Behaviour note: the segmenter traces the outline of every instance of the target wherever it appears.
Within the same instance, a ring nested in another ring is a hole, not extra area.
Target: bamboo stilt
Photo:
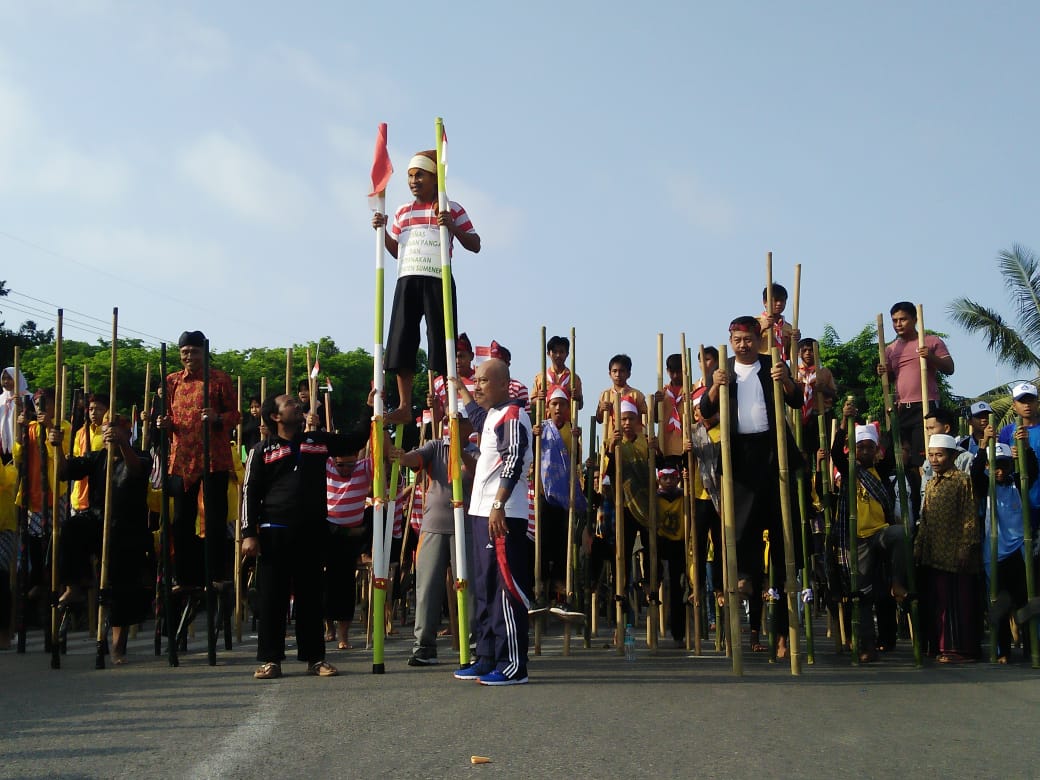
[[[737,551],[730,421],[730,393],[728,383],[718,389],[722,460],[722,486],[723,532],[725,552],[725,583],[728,638],[728,647],[731,654],[733,673],[740,677],[743,673],[742,649],[740,639],[740,596],[737,589]],[[728,346],[722,343],[719,347],[720,365],[728,370]]]
[[[788,652],[792,675],[801,675],[800,659],[801,654],[798,621],[798,593],[794,530],[794,523],[791,514],[791,493],[786,422],[784,411],[784,388],[782,380],[774,380],[774,409],[776,421],[776,428],[780,489],[781,512],[785,555],[785,589],[789,624],[788,637]],[[773,364],[777,365],[781,362],[778,348],[772,347],[771,352]]]
[[[103,520],[102,543],[101,574],[99,585],[99,590],[95,665],[97,669],[105,669],[105,644],[107,629],[105,615],[108,592],[110,557],[110,538],[113,512],[115,501],[113,485],[116,443],[108,442],[106,449],[105,499]],[[117,355],[118,309],[114,308],[113,313],[110,367],[110,381],[109,396],[110,400],[109,425],[115,424],[117,404]],[[87,434],[89,439],[89,428]]]

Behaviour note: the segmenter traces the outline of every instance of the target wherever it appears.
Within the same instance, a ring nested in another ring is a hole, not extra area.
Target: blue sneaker
[[[478,682],[483,685],[492,686],[503,686],[525,684],[529,681],[526,670],[522,670],[512,677],[508,677],[496,669],[478,678]]]
[[[460,668],[454,672],[455,679],[475,681],[493,671],[494,667],[490,661],[484,660],[479,660],[466,667]]]

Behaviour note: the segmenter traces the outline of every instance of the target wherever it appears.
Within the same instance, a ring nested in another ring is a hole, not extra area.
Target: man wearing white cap
[[[1021,418],[1021,424],[1009,423],[1002,428],[998,435],[998,442],[1014,447],[1018,442],[1026,441],[1035,454],[1040,458],[1040,404],[1038,404],[1038,388],[1031,382],[1019,382],[1011,388],[1013,412]],[[1030,486],[1029,501],[1032,512],[1031,516],[1035,527],[1040,515],[1040,481],[1033,481]]]
[[[409,188],[416,200],[399,208],[385,238],[386,248],[399,261],[398,272],[385,355],[385,368],[396,373],[400,406],[385,417],[388,422],[406,423],[412,419],[411,402],[416,357],[420,342],[419,324],[425,315],[430,368],[443,375],[447,374],[439,227],[447,227],[451,251],[455,238],[466,249],[475,253],[480,252],[481,242],[467,213],[460,204],[449,200],[449,212],[440,212],[438,205],[437,164],[435,151],[423,151],[412,157],[407,168]],[[386,214],[375,213],[371,224],[377,229],[387,224]],[[452,304],[458,323],[455,284],[451,279]]]
[[[987,447],[980,448],[974,460],[971,472],[975,494],[982,505],[985,529],[982,539],[982,561],[988,577],[996,577],[997,602],[990,607],[989,622],[992,630],[996,630],[998,637],[998,663],[1006,664],[1010,659],[1012,637],[1009,617],[1011,610],[1017,610],[1027,604],[1027,594],[1024,552],[1023,517],[1019,476],[1016,472],[1011,446],[999,442],[995,449],[994,469],[995,473],[996,539],[996,572],[991,571],[990,535],[992,520],[990,509]],[[1027,467],[1030,484],[1035,482],[1040,472],[1036,456],[1031,449],[1027,449]],[[1020,634],[1023,641],[1023,659],[1029,659],[1031,632],[1022,630]]]
[[[944,664],[977,661],[980,646],[979,601],[980,539],[974,496],[970,476],[954,468],[954,459],[958,450],[954,438],[947,434],[934,434],[929,439],[927,452],[934,474],[927,486],[922,507],[920,523],[914,547],[915,558],[924,568],[927,595],[925,629],[929,655]]]
[[[894,470],[894,454],[891,447],[886,448],[883,459],[878,460],[879,432],[876,424],[855,425],[855,455],[857,463],[857,559],[858,585],[861,596],[859,633],[860,663],[875,661],[877,648],[873,612],[874,603],[882,596],[882,588],[899,601],[907,596],[906,580],[907,564],[905,531],[894,510],[894,502],[889,479]],[[848,490],[843,490],[839,495],[837,522],[833,525],[828,545],[835,554],[831,560],[840,567],[841,581],[838,585],[847,591],[849,584],[848,575],[850,542]],[[845,452],[846,440],[845,420],[858,414],[855,407],[847,402],[843,411],[841,427],[837,432],[832,447],[832,461],[840,473],[844,484],[848,478],[848,458]],[[886,581],[884,574],[887,561],[891,581]],[[883,642],[891,642],[891,637],[886,637]],[[883,622],[879,614],[879,626]]]

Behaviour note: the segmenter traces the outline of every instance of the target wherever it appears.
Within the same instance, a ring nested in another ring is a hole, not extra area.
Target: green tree
[[[34,321],[28,320],[22,323],[18,330],[12,330],[7,328],[4,321],[0,319],[0,368],[12,366],[14,357],[14,348],[18,347],[22,352],[36,346],[49,343],[54,339],[54,329],[40,330]],[[0,297],[5,297],[10,293],[6,286],[6,281],[0,280]]]
[[[839,406],[846,395],[853,394],[861,412],[871,419],[880,419],[884,409],[881,385],[877,372],[878,355],[878,337],[876,325],[872,323],[863,327],[859,333],[849,341],[843,342],[832,325],[826,323],[820,343],[820,362],[833,373],[839,394]],[[962,401],[952,394],[947,378],[939,373],[938,381],[942,406],[957,408]],[[944,334],[926,330],[926,332],[942,337]]]
[[[1035,383],[1040,377],[1040,277],[1040,258],[1029,249],[1016,243],[1008,250],[1000,251],[995,260],[1011,303],[1011,319],[1005,318],[997,310],[965,297],[954,300],[948,307],[948,312],[954,322],[970,334],[983,337],[990,352],[994,353],[999,364],[1021,372]],[[1000,385],[981,393],[980,398],[987,400],[999,415],[1004,416],[1010,408],[1008,385]]]

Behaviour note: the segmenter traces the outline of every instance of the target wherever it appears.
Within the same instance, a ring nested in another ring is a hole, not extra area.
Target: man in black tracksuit
[[[326,466],[327,458],[356,452],[365,445],[366,434],[339,435],[304,429],[305,416],[298,398],[280,394],[266,399],[260,412],[270,434],[250,451],[245,470],[242,523],[243,555],[258,556],[257,586],[260,599],[258,619],[258,660],[261,664],[253,676],[260,680],[281,677],[281,662],[285,657],[285,631],[290,592],[294,594],[298,659],[308,664],[307,673],[324,677],[337,674],[336,668],[326,662],[322,606],[324,551],[327,539]],[[317,420],[306,418],[308,428],[315,428]]]

